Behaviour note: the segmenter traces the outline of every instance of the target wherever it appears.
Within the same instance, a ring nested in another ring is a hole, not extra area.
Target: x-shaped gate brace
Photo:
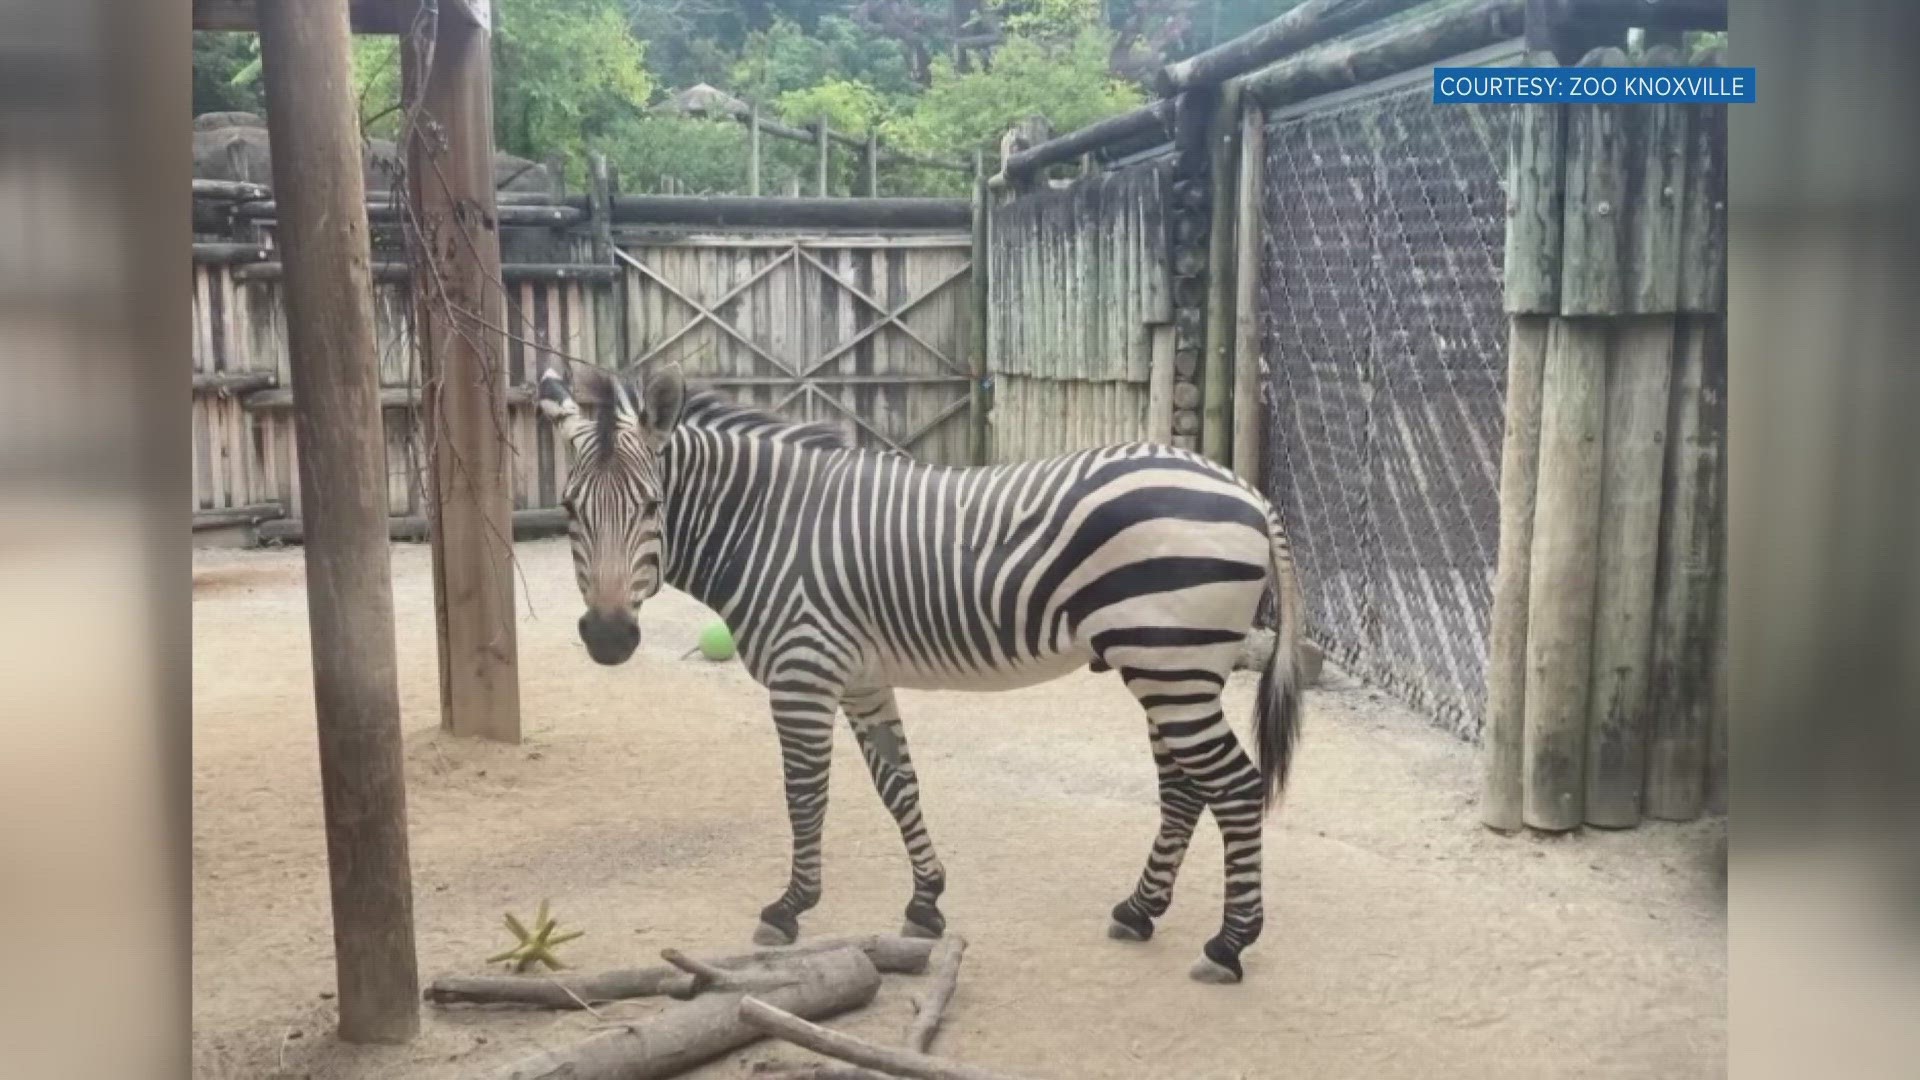
[[[886,446],[902,454],[970,402],[960,397],[902,439],[896,442],[843,404],[805,380],[864,341],[892,325],[927,352],[960,381],[971,381],[971,375],[903,321],[903,317],[974,269],[969,265],[958,267],[926,290],[892,309],[846,280],[797,243],[727,291],[710,305],[702,304],[621,248],[613,249],[617,259],[636,269],[695,312],[694,317],[625,367],[641,368],[704,323],[710,323],[799,384],[772,407],[778,413],[803,396],[810,396],[832,407]],[[719,316],[717,310],[788,262],[804,260],[881,316],[797,372]]]

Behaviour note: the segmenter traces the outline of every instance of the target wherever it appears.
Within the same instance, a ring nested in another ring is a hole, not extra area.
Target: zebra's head
[[[545,365],[539,383],[539,405],[569,446],[571,465],[563,495],[577,580],[587,609],[578,622],[581,639],[595,662],[612,666],[628,659],[640,643],[639,609],[662,585],[664,478],[660,455],[681,415],[687,393],[678,365],[665,366],[645,381],[559,358]]]

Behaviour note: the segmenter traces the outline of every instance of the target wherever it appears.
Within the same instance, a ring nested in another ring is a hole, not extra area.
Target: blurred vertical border
[[[1920,1031],[1920,212],[1920,121],[1920,5],[1908,0],[1733,0],[1727,63],[1757,66],[1759,103],[1730,109],[1729,405],[1731,745],[1731,1076],[1920,1076]]]
[[[0,902],[0,924],[8,927],[8,961],[0,971],[0,1076],[185,1076],[188,1034],[190,678],[186,376],[189,218],[190,8],[187,0],[0,0],[0,492]]]
[[[189,0],[0,0],[0,487],[0,920],[12,933],[0,984],[0,1076],[159,1077],[187,1072],[190,671],[186,392],[190,16]],[[1908,0],[1734,0],[1728,62],[1758,67],[1760,103],[1731,109],[1730,392],[1732,788],[1732,1076],[1907,1077],[1920,1055],[1920,669],[1920,123],[1920,5]]]

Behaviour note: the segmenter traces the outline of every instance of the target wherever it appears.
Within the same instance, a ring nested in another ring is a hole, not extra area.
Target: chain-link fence
[[[1263,475],[1268,494],[1281,509],[1294,546],[1314,639],[1349,669],[1391,689],[1463,737],[1478,737],[1497,534],[1506,342],[1501,286],[1508,106],[1434,105],[1424,82],[1267,125],[1261,326],[1268,426]]]

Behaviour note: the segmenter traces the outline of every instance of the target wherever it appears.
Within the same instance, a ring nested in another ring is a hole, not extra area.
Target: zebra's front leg
[[[1149,732],[1158,781],[1161,819],[1158,833],[1134,892],[1113,909],[1108,934],[1116,940],[1144,941],[1153,937],[1154,921],[1166,912],[1171,900],[1173,888],[1197,822],[1206,809],[1206,796],[1184,773],[1157,733]]]
[[[919,803],[919,787],[892,688],[850,694],[845,701],[846,712],[880,797],[897,822],[912,867],[913,895],[905,910],[904,935],[936,938],[943,934],[946,920],[936,906],[945,884],[944,870],[925,826]]]
[[[772,709],[782,755],[785,792],[792,833],[792,858],[790,882],[780,898],[763,909],[753,939],[758,945],[786,945],[798,939],[798,916],[816,905],[821,894],[821,836],[827,805],[834,715],[838,708],[833,694],[790,689],[776,689],[772,695]]]

